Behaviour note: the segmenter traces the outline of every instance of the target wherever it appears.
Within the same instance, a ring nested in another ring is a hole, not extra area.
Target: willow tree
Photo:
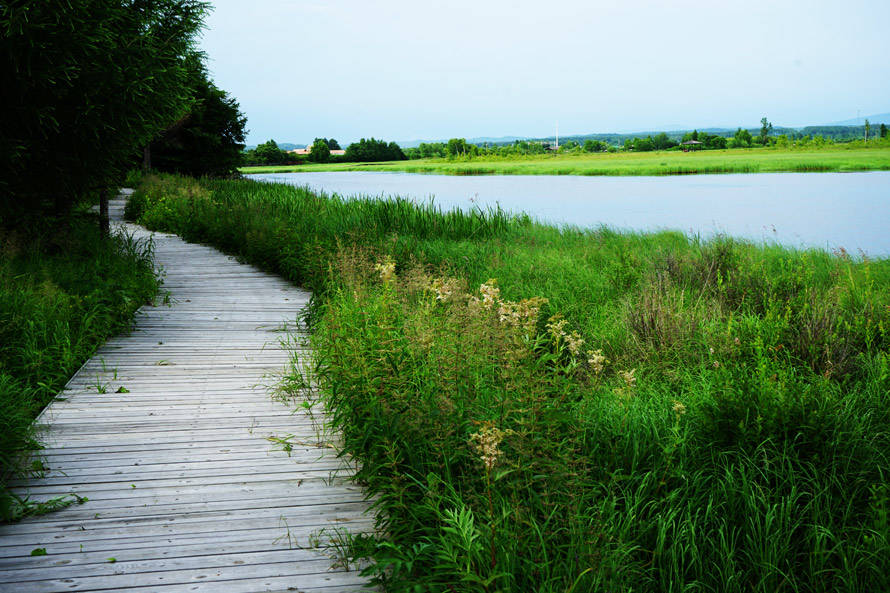
[[[209,5],[201,0],[26,0],[22,2],[0,4],[0,87],[2,134],[0,138],[0,206],[7,215],[52,211],[63,215],[81,197],[106,188],[118,178],[122,169],[152,137],[187,112],[190,100],[186,59],[196,51],[196,39]]]

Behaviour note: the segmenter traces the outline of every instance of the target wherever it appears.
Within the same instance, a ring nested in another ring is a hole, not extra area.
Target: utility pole
[[[556,137],[555,135],[556,141],[556,150],[558,151],[559,146],[559,142],[558,123],[558,119],[556,122]]]

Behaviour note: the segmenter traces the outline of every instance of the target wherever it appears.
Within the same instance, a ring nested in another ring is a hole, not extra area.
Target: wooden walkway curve
[[[163,291],[169,291],[169,303],[140,308],[134,332],[109,340],[70,381],[61,395],[39,418],[49,471],[44,477],[18,485],[36,501],[73,492],[89,501],[0,528],[0,591],[47,593],[79,591],[139,591],[144,593],[297,591],[331,593],[361,590],[365,580],[331,560],[330,549],[309,546],[334,530],[369,531],[374,524],[360,488],[349,482],[350,469],[320,442],[310,416],[272,399],[269,388],[287,365],[291,351],[280,344],[283,324],[293,327],[310,294],[206,246],[187,243],[172,234],[154,233],[155,261],[165,272]],[[121,220],[123,200],[114,200],[111,218]],[[129,224],[127,230],[145,239],[149,232]]]

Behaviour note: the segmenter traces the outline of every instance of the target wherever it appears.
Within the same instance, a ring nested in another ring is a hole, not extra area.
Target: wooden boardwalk
[[[155,258],[166,274],[162,291],[170,291],[170,303],[140,309],[134,332],[110,340],[70,381],[61,395],[38,419],[47,448],[42,452],[49,469],[43,478],[19,483],[19,491],[41,501],[73,492],[89,501],[0,528],[0,591],[47,593],[77,591],[204,592],[315,591],[327,593],[361,590],[365,579],[331,562],[331,548],[311,547],[321,530],[369,531],[374,523],[360,489],[349,481],[350,471],[320,439],[309,415],[272,399],[270,389],[288,362],[291,352],[280,344],[283,324],[293,327],[310,294],[208,247],[187,243],[173,235],[155,233]],[[112,201],[112,218],[121,219],[123,200]],[[150,233],[130,224],[128,230],[143,238]],[[292,448],[282,446],[273,439],[287,440]],[[36,549],[45,549],[46,555],[31,556]]]

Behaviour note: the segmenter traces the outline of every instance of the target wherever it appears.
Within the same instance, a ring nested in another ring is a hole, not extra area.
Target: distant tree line
[[[866,126],[823,126],[804,128],[807,133],[787,128],[776,128],[764,117],[759,128],[749,129],[738,127],[735,132],[721,131],[717,133],[695,130],[688,132],[662,132],[654,134],[637,135],[604,134],[587,137],[575,136],[562,140],[558,148],[552,140],[515,140],[509,143],[475,145],[462,138],[454,138],[446,142],[421,143],[416,147],[404,149],[405,155],[410,159],[434,158],[471,159],[480,156],[510,157],[524,155],[612,152],[620,151],[644,152],[682,149],[685,142],[697,141],[696,148],[715,150],[730,148],[746,148],[760,146],[821,146],[837,141],[845,142],[865,139]],[[887,137],[887,126],[882,123],[879,128],[871,125],[872,133],[870,139]],[[819,134],[819,130],[825,130],[827,134]]]
[[[274,140],[270,140],[242,153],[242,158],[245,165],[277,165],[298,164],[304,162],[373,162],[403,160],[407,158],[401,148],[394,142],[387,142],[373,138],[361,140],[348,145],[343,155],[332,155],[331,150],[342,150],[339,143],[334,139],[316,138],[310,146],[309,154],[302,156],[288,152],[280,148]]]
[[[494,156],[507,158],[528,155],[615,152],[620,151],[644,152],[682,149],[685,142],[694,141],[700,142],[699,148],[709,150],[763,146],[821,146],[834,141],[830,135],[814,134],[803,134],[787,128],[775,128],[764,116],[759,129],[738,128],[733,132],[714,133],[710,131],[664,132],[644,135],[597,135],[593,137],[572,137],[562,140],[558,148],[549,140],[518,140],[502,144],[485,143],[476,145],[463,138],[453,138],[445,142],[424,142],[415,147],[401,149],[396,143],[370,139],[363,139],[348,146],[345,155],[332,155],[329,150],[337,150],[340,145],[335,139],[316,138],[310,146],[310,153],[303,157],[287,153],[271,140],[243,153],[244,163],[250,165],[296,164],[303,162],[369,162],[393,160],[432,158],[465,159]],[[874,132],[882,138],[887,137],[887,126],[883,124]],[[859,127],[860,134],[856,139],[863,139],[864,127]],[[813,127],[806,130],[819,130],[825,127]]]
[[[382,140],[377,140],[373,138],[367,139],[362,138],[359,142],[350,144],[345,150],[344,161],[353,162],[371,162],[405,160],[407,157],[399,146],[394,142],[387,143]]]
[[[274,140],[271,139],[266,142],[259,144],[255,148],[247,150],[242,153],[242,163],[245,165],[271,165],[294,164],[297,162],[297,158],[286,151],[280,148]]]

